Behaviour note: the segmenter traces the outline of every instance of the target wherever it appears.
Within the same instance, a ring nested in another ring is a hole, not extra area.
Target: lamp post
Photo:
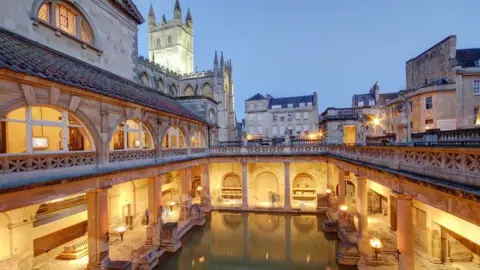
[[[348,210],[348,206],[345,204],[343,204],[339,206],[340,211],[344,212],[343,213],[344,218],[345,218]]]
[[[411,128],[410,124],[411,112],[412,109],[410,103],[406,97],[405,96],[406,92],[405,90],[401,90],[400,92],[399,90],[399,95],[402,100],[404,105],[406,108],[407,126],[407,143],[410,143],[411,139]]]
[[[119,226],[121,227],[117,227],[115,230],[116,232],[120,234],[121,241],[123,241],[123,237],[125,232],[126,232],[126,227],[124,226]]]
[[[170,212],[173,212],[173,206],[177,205],[176,204],[174,201],[170,201],[169,200],[168,205],[170,208]]]
[[[374,250],[375,256],[375,260],[378,260],[378,254],[380,251],[382,247],[381,239],[374,237],[370,239],[369,243],[373,250]]]

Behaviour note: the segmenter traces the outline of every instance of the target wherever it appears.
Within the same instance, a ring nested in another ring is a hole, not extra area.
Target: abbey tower
[[[180,74],[189,74],[194,72],[193,31],[193,21],[189,8],[183,22],[182,17],[182,11],[179,0],[176,0],[174,8],[174,16],[172,20],[167,21],[165,14],[162,15],[161,23],[157,23],[152,6],[150,9],[148,19],[148,35],[149,59],[166,68]]]

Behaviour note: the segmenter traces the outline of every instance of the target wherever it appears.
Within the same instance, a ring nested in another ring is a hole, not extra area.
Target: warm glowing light
[[[118,233],[123,233],[128,229],[124,226],[120,226],[118,227],[114,230]]]
[[[348,206],[345,204],[341,204],[343,205],[340,205],[339,209],[343,212],[346,212],[348,210]]]
[[[333,191],[329,188],[327,188],[326,191],[327,194],[331,194],[332,192]]]
[[[374,249],[378,249],[382,248],[382,244],[380,239],[375,237],[373,238],[371,238],[369,242],[371,247]]]
[[[373,120],[373,124],[375,125],[379,125],[380,123],[380,119],[378,117],[374,117]]]
[[[140,147],[140,141],[139,140],[135,140],[134,145],[135,143],[135,147],[138,147],[136,148]]]
[[[177,203],[173,201],[169,201],[167,204],[170,208],[171,213],[173,210],[173,208],[176,204]]]
[[[267,261],[268,259],[269,261],[269,253],[267,252],[265,257]]]
[[[202,191],[203,189],[203,187],[202,186],[198,186],[196,189],[198,190],[196,191]]]
[[[310,254],[308,254],[306,260],[307,263],[311,262],[310,261]]]
[[[253,138],[252,135],[247,135],[247,139],[250,140]]]
[[[199,258],[199,262],[202,263],[203,263],[205,259],[204,256],[202,256]]]
[[[312,139],[316,139],[316,135],[314,134],[310,134],[309,137],[309,139],[314,140]]]
[[[320,138],[323,137],[323,131],[322,133],[320,130],[319,135]]]

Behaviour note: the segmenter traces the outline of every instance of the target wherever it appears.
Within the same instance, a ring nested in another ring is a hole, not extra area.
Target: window
[[[162,141],[162,148],[186,148],[186,145],[185,138],[182,132],[178,127],[174,127],[172,126],[166,131]]]
[[[277,115],[273,115],[273,119],[272,117],[273,122],[277,122]]]
[[[303,118],[306,119],[310,118],[309,117],[309,113],[308,112],[304,112],[303,114]]]
[[[272,105],[272,109],[278,109],[282,108],[282,105]]]
[[[254,104],[249,104],[249,106],[248,106],[250,110],[253,110],[255,108]]]
[[[57,110],[50,107],[32,106],[28,106],[13,111],[7,114],[5,118],[0,120],[0,153],[19,153],[52,152],[83,151],[94,150],[90,142],[91,141],[86,129],[73,115],[65,110]]]
[[[480,125],[480,109],[479,107],[475,107],[477,108],[474,108],[474,125]]]
[[[369,106],[371,106],[375,105],[375,101],[373,100],[369,100]]]
[[[358,101],[357,105],[358,103],[358,106],[364,106],[364,102],[362,101]]]
[[[289,108],[293,108],[293,104],[288,104],[287,107]]]
[[[434,124],[434,120],[432,119],[426,119],[425,122],[426,125],[433,124]]]
[[[305,103],[304,102],[300,102],[302,103],[299,103],[300,108],[301,107],[305,107]]]
[[[93,37],[91,28],[86,19],[74,8],[69,4],[65,2],[58,0],[53,6],[50,0],[43,4],[39,9],[37,13],[37,18],[41,21],[54,26],[62,31],[78,38],[89,44],[93,44]],[[54,14],[54,18],[51,18],[50,14]],[[52,8],[54,9],[52,13]]]
[[[433,101],[431,95],[430,97],[426,97],[426,109],[428,110],[433,108]]]
[[[153,149],[153,143],[152,138],[148,130],[141,122],[133,120],[127,120],[127,121],[120,123],[115,132],[111,141],[110,146],[110,150],[115,150],[138,149]]]
[[[474,80],[473,83],[473,94],[476,95],[480,95],[480,80]]]
[[[301,135],[301,126],[296,126],[295,131],[296,131],[296,135]]]
[[[308,106],[312,106],[313,103],[312,102],[308,102],[307,104]]]
[[[413,113],[413,107],[414,109],[413,105],[413,101],[409,101],[410,107],[410,113]]]
[[[285,121],[285,117],[283,116],[281,116],[280,119],[281,122],[284,122]]]
[[[263,126],[258,126],[257,128],[259,136],[260,135],[264,134],[263,133]]]
[[[278,127],[276,126],[274,126],[272,132],[274,137],[278,136]]]
[[[287,136],[288,135],[292,136],[293,134],[293,128],[291,127],[289,127],[288,130]]]
[[[282,126],[281,125],[279,135],[282,136],[286,135],[285,134],[285,128],[286,127]]]
[[[308,124],[308,119],[306,117],[304,120],[304,124]]]

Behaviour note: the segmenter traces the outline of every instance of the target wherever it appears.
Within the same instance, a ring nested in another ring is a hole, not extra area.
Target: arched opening
[[[198,189],[201,185],[201,180],[200,176],[195,176],[193,179],[191,188],[192,203],[200,203],[202,194],[203,191]]]
[[[253,184],[254,195],[255,201],[255,205],[262,207],[275,207],[279,205],[280,197],[280,190],[278,178],[274,174],[270,172],[264,172],[257,175]]]
[[[203,132],[197,131],[196,132],[195,130],[194,135],[191,139],[192,140],[191,144],[191,148],[205,148],[206,146],[206,142],[205,138],[202,133]]]
[[[182,131],[177,127],[172,126],[166,131],[164,136],[162,140],[162,148],[165,149],[181,149],[186,148],[186,144],[185,137]]]
[[[154,145],[151,134],[148,129],[141,121],[135,120],[126,120],[118,125],[114,133],[110,142],[110,150],[116,150],[139,149],[153,149]]]
[[[253,219],[256,226],[261,232],[271,233],[276,231],[280,226],[282,219],[281,221],[282,216],[272,215],[253,215],[251,218]]]
[[[316,203],[316,191],[314,179],[311,175],[305,173],[301,173],[296,176],[293,181],[292,189],[292,195],[293,199],[292,203],[294,207],[303,208],[315,208],[316,206],[315,201]]]
[[[209,83],[205,83],[203,87],[202,86],[202,90],[203,96],[205,96],[211,98],[213,98],[213,92]]]
[[[157,87],[160,92],[164,92],[165,88],[164,84],[162,79],[161,78],[157,80]]]
[[[224,225],[226,227],[231,230],[233,230],[240,229],[242,225],[242,216],[239,214],[226,214],[226,213],[222,215],[222,222]]]
[[[5,118],[0,120],[0,153],[4,154],[17,153],[63,152],[74,151],[90,151],[94,149],[91,138],[84,126],[76,116],[66,110],[43,106],[28,106],[17,109],[6,114]]]
[[[355,185],[350,181],[346,181],[346,196],[347,200],[352,201],[356,200],[355,199]]]
[[[221,189],[221,200],[226,204],[232,205],[236,205],[241,204],[242,196],[242,185],[240,177],[237,174],[233,173],[229,173],[223,177]]]
[[[304,234],[307,234],[315,229],[315,223],[316,217],[310,216],[293,216],[292,218],[294,227],[300,232]]]
[[[172,97],[176,97],[177,95],[177,89],[174,84],[170,85],[169,88],[168,95],[170,95]]]
[[[46,1],[41,5],[37,12],[37,17],[40,21],[53,26],[68,34],[76,37],[89,44],[94,44],[94,38],[92,29],[85,16],[80,11],[67,1],[55,0],[57,1]]]
[[[193,96],[195,95],[194,90],[189,84],[185,89],[184,92],[184,96]]]
[[[140,77],[140,79],[142,83],[143,84],[147,86],[150,86],[150,81],[149,77],[145,71]]]

